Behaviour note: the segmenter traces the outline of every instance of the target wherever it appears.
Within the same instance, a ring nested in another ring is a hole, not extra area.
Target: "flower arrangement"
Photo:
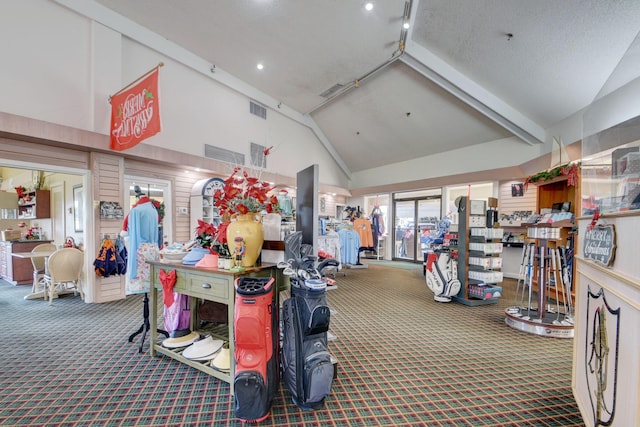
[[[197,228],[196,229],[196,235],[195,240],[200,247],[209,249],[211,253],[217,254],[223,256],[229,256],[230,254],[227,243],[227,238],[226,236],[228,223],[222,223],[217,227],[212,224],[199,219]]]
[[[32,240],[39,239],[39,234],[36,233],[40,230],[38,230],[38,227],[33,226],[29,228],[24,237],[27,240]]]
[[[215,206],[218,207],[222,216],[229,215],[239,214],[243,215],[252,212],[258,212],[265,211],[269,213],[278,211],[278,200],[276,196],[267,194],[274,188],[267,182],[262,181],[258,178],[249,176],[248,171],[242,171],[241,167],[236,167],[231,175],[225,180],[225,184],[223,189],[216,192],[214,196],[215,202]]]
[[[151,202],[156,210],[157,210],[160,224],[163,220],[165,215],[165,206],[164,202],[160,202],[154,199],[150,199]]]
[[[24,197],[27,190],[24,186],[17,186],[19,187],[14,187],[14,188],[16,191],[18,198],[22,199]]]

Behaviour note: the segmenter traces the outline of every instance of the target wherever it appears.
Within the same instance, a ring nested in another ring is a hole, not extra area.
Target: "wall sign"
[[[616,237],[614,225],[596,225],[592,230],[587,229],[584,240],[583,253],[584,257],[590,259],[594,260],[607,266],[611,266],[614,260],[616,247]]]

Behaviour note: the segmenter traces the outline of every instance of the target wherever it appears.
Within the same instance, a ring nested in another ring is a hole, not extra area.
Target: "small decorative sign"
[[[585,234],[583,250],[583,254],[585,258],[592,259],[607,266],[611,266],[614,260],[616,247],[616,237],[614,225],[597,225],[591,229],[587,229]]]

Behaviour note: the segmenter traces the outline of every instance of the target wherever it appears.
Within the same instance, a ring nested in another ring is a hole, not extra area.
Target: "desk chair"
[[[43,280],[45,272],[45,265],[46,261],[45,257],[38,257],[30,259],[33,267],[33,282],[32,293],[36,293],[40,291],[44,287]],[[56,245],[48,243],[46,244],[41,244],[34,247],[31,252],[33,253],[40,252],[48,252],[56,250]]]
[[[44,275],[45,293],[45,300],[47,295],[49,296],[49,305],[52,305],[53,299],[57,292],[71,289],[80,293],[81,298],[84,299],[84,295],[80,278],[82,272],[84,261],[84,255],[82,251],[74,248],[62,248],[54,252],[48,259],[47,268],[48,272]]]

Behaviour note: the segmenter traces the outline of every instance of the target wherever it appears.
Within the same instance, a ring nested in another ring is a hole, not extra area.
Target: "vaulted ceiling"
[[[127,26],[141,26],[165,38],[168,50],[178,45],[256,90],[253,96],[275,110],[293,111],[313,119],[339,163],[349,173],[514,136],[514,144],[538,144],[545,140],[545,129],[591,104],[640,30],[640,1],[631,0],[371,0],[373,10],[365,10],[366,0],[82,0],[104,10],[92,18],[109,25],[115,15],[127,18]],[[55,0],[73,7],[80,2],[72,0]]]

